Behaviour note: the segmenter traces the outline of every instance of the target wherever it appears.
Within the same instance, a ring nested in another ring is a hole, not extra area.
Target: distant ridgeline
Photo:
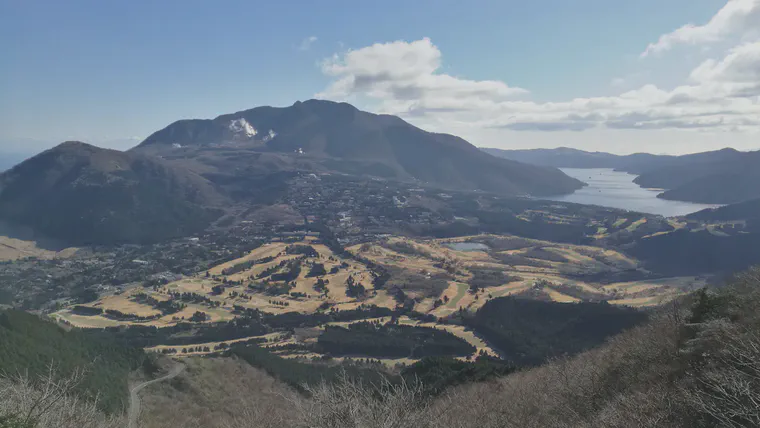
[[[610,168],[638,175],[634,182],[645,188],[668,189],[657,197],[668,199],[713,204],[730,204],[760,198],[760,186],[755,185],[760,181],[760,151],[750,152],[741,152],[730,148],[714,151],[676,156],[639,153],[622,156],[600,152],[589,152],[568,148],[520,150],[504,150],[487,148],[482,150],[495,156],[531,164],[564,168]]]
[[[348,104],[310,99],[285,108],[259,107],[206,120],[179,120],[154,133],[136,147],[126,152],[104,149],[71,140],[41,153],[0,174],[0,220],[28,227],[43,236],[59,240],[69,246],[101,245],[156,242],[203,231],[221,217],[233,202],[255,206],[275,204],[288,188],[287,181],[302,172],[332,173],[357,177],[379,177],[397,182],[450,189],[486,191],[511,196],[544,196],[570,193],[583,185],[555,168],[531,165],[490,156],[461,138],[451,135],[426,132],[397,117],[363,112]]]

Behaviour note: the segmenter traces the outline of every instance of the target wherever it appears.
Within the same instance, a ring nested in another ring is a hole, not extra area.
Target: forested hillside
[[[751,270],[717,291],[702,290],[654,313],[652,319],[608,340],[605,344],[572,357],[558,359],[529,370],[514,372],[510,366],[482,360],[472,363],[435,359],[425,360],[403,372],[407,381],[384,383],[377,377],[374,382],[355,371],[343,375],[339,366],[311,366],[301,362],[284,360],[256,347],[240,348],[236,356],[278,377],[286,374],[288,383],[307,377],[313,379],[302,394],[295,394],[284,385],[259,372],[249,370],[232,359],[220,358],[208,363],[189,361],[190,370],[152,393],[143,424],[150,427],[161,426],[157,421],[180,420],[188,424],[210,411],[215,417],[204,419],[204,426],[241,428],[286,427],[376,428],[383,427],[435,428],[444,427],[468,428],[611,427],[630,428],[755,427],[760,424],[760,364],[760,270]],[[19,331],[31,332],[35,337],[46,336],[53,345],[62,331],[42,328],[33,316],[7,312],[1,319],[3,338],[16,337],[14,345],[21,344]],[[241,396],[220,401],[215,394],[225,392],[228,398],[232,384],[241,387]],[[462,385],[444,390],[428,387],[437,383]],[[256,382],[241,382],[242,375],[255,377]],[[487,382],[471,383],[493,376],[502,376]],[[590,317],[594,324],[604,323],[606,319]],[[319,377],[329,382],[319,384]]]
[[[247,428],[271,426],[357,428],[401,427],[418,428],[537,428],[552,427],[585,428],[591,427],[660,428],[757,427],[760,423],[760,411],[757,404],[760,396],[760,271],[754,270],[740,277],[730,286],[716,292],[702,290],[676,304],[658,310],[652,320],[612,338],[604,345],[570,358],[561,358],[533,369],[513,373],[507,368],[499,380],[461,385],[431,399],[429,391],[410,382],[373,388],[351,376],[330,384],[309,388],[309,396],[279,401],[270,401],[272,381],[262,381],[266,407],[250,398],[246,405],[258,417],[241,419],[236,413],[209,425]],[[451,372],[477,374],[478,366],[457,367],[457,363],[427,360],[419,365],[422,381],[435,382],[437,376],[426,376],[444,367]],[[254,397],[257,391],[249,391],[246,397]],[[189,384],[197,383],[195,374]]]
[[[9,310],[0,313],[0,374],[11,377],[17,374],[25,374],[32,380],[48,373],[52,363],[55,372],[64,377],[79,369],[85,372],[84,378],[76,390],[84,397],[97,400],[101,409],[108,412],[121,412],[128,405],[127,375],[147,362],[145,353],[140,349],[124,346],[106,337],[94,339],[78,330],[65,331],[57,325],[25,312]]]
[[[168,164],[157,158],[95,147],[81,142],[69,141],[34,156],[0,175],[0,219],[31,228],[38,234],[59,240],[69,246],[105,244],[154,242],[195,233],[206,228],[221,213],[213,209],[223,199],[210,182],[195,173]]]
[[[747,268],[758,262],[760,243],[760,235],[756,233],[742,233],[729,236],[718,236],[706,230],[693,232],[686,230],[680,230],[671,233],[655,236],[640,240],[628,251],[634,256],[641,260],[646,268],[664,275],[695,275],[711,273],[730,274]]]
[[[607,338],[644,321],[647,317],[646,313],[638,310],[601,303],[584,303],[566,304],[507,297],[490,300],[474,316],[465,318],[465,322],[500,351],[503,358],[518,365],[530,365],[539,364],[552,357],[571,355],[601,344]]]

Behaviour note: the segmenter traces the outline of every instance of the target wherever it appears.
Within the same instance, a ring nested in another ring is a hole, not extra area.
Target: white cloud
[[[666,91],[650,83],[614,96],[580,98],[564,101],[538,103],[527,99],[528,90],[510,86],[500,81],[474,81],[440,73],[442,53],[428,38],[411,42],[398,41],[374,45],[332,56],[322,63],[322,71],[334,79],[318,97],[339,100],[359,99],[368,103],[366,107],[377,112],[400,115],[429,130],[468,134],[467,129],[496,129],[515,131],[580,132],[594,129],[629,130],[693,130],[719,132],[753,131],[758,129],[760,111],[760,42],[746,43],[731,50],[722,58],[707,60],[694,69],[687,83]]]
[[[317,96],[321,98],[345,99],[352,95],[361,94],[402,104],[406,104],[409,109],[413,105],[420,107],[427,105],[443,108],[457,107],[460,99],[476,99],[483,102],[498,102],[526,93],[524,89],[510,87],[501,81],[476,81],[458,78],[437,72],[441,66],[441,52],[427,37],[421,40],[410,42],[398,41],[382,44],[376,44],[356,50],[351,50],[341,55],[336,55],[322,62],[322,71],[335,79],[327,89]]]
[[[315,36],[310,36],[302,40],[301,44],[299,45],[298,49],[302,51],[306,51],[310,49],[312,44],[318,40],[319,39]]]
[[[669,33],[661,35],[657,42],[649,44],[640,57],[645,57],[651,54],[656,54],[672,49],[675,45],[684,44],[693,45],[707,43],[713,43],[735,34],[741,35],[756,32],[760,29],[760,0],[728,0],[725,6],[718,11],[705,25],[687,24]]]
[[[732,48],[722,60],[718,61],[711,59],[706,61],[701,64],[691,72],[690,77],[693,81],[700,83],[716,82],[739,85],[748,85],[756,87],[760,82],[760,42],[748,43]]]

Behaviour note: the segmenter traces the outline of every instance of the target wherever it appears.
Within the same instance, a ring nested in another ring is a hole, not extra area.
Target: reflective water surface
[[[568,195],[545,198],[551,200],[604,206],[666,216],[677,216],[684,215],[707,208],[720,206],[714,205],[658,199],[657,195],[663,190],[643,188],[632,182],[637,176],[624,172],[618,172],[611,169],[591,169],[561,168],[564,173],[588,184],[589,185]]]

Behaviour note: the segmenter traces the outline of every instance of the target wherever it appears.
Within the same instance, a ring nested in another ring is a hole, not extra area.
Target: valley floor
[[[169,327],[187,322],[214,323],[231,321],[253,310],[272,315],[292,313],[321,314],[371,307],[393,310],[400,305],[412,305],[414,311],[426,318],[395,317],[394,322],[404,325],[442,329],[474,346],[473,357],[481,353],[499,355],[497,351],[466,327],[440,321],[461,311],[474,313],[490,300],[507,296],[520,296],[538,300],[568,303],[587,301],[605,301],[611,304],[641,307],[660,305],[705,284],[704,278],[692,277],[656,278],[640,267],[637,261],[617,251],[591,246],[581,246],[499,235],[479,235],[449,239],[424,240],[393,237],[349,247],[346,254],[336,254],[314,236],[295,242],[271,241],[243,256],[171,282],[151,287],[137,285],[103,296],[93,303],[65,308],[52,315],[64,324],[85,328],[98,328],[130,325]],[[387,323],[392,317],[386,316],[325,323],[304,329],[297,334],[282,331],[215,341],[201,341],[187,345],[156,344],[145,349],[155,352],[187,356],[222,352],[233,343],[255,340],[282,357],[316,359],[325,356],[303,348],[315,342],[328,326],[346,326],[360,322]],[[413,363],[418,358],[380,358],[388,366]],[[600,278],[620,278],[618,282],[599,282]]]

